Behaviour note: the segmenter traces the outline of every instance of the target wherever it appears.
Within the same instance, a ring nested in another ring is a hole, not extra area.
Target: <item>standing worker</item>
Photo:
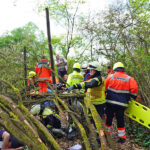
[[[67,74],[68,68],[68,63],[64,58],[60,58],[60,56],[58,55],[56,55],[56,63],[55,63],[57,67],[57,71],[59,76],[60,76],[59,81],[60,83],[64,83],[62,82],[64,81],[60,78],[65,78],[64,77],[64,75]]]
[[[66,87],[70,87],[67,89],[69,89],[71,90],[68,90],[69,94],[72,90],[73,89],[70,89],[74,84],[76,84],[82,82],[83,78],[84,78],[82,74],[80,73],[81,71],[81,67],[79,63],[75,63],[73,66],[73,72],[70,74],[69,75],[67,80]],[[68,136],[67,134],[68,139],[73,139],[77,134],[76,127],[75,129],[75,125],[72,121],[70,124],[69,131]],[[81,105],[77,98],[73,98],[72,100],[73,108],[77,110],[78,110],[79,113],[82,114],[83,110]],[[74,92],[78,93],[80,92],[84,93],[84,90],[80,91],[78,90],[74,90]]]
[[[67,80],[67,84],[66,87],[72,86],[77,83],[82,82],[83,78],[83,75],[80,73],[81,69],[80,64],[79,63],[75,63],[73,66],[73,72],[70,74],[69,75]]]
[[[83,88],[87,89],[87,96],[90,95],[91,100],[97,111],[101,117],[103,117],[105,104],[105,82],[104,77],[101,76],[100,67],[98,62],[96,61],[95,61],[91,63],[88,68],[90,71],[90,76],[91,74],[90,80],[83,82],[75,84],[72,85],[74,86],[69,87],[68,90],[77,89],[85,89]]]
[[[82,66],[82,70],[84,74],[84,81],[86,81],[90,79],[90,73],[88,69],[87,70],[88,66],[87,64],[83,64]]]
[[[113,74],[113,70],[111,66],[107,66],[106,71],[108,73],[107,76],[105,76],[106,79],[109,75]]]
[[[125,73],[125,69],[123,64],[120,62],[118,62],[114,64],[113,69],[115,73],[107,77],[106,82],[106,93],[107,91],[106,99],[107,103],[106,104],[106,115],[107,115],[105,123],[105,124],[109,134],[112,125],[112,121],[115,113],[115,115],[117,120],[118,136],[119,138],[118,142],[120,143],[124,143],[126,140],[125,129],[124,116],[124,112],[127,107],[128,107],[128,103],[131,97],[135,99],[137,94],[138,88],[136,81],[131,77]]]
[[[49,92],[48,89],[49,91],[48,87],[48,84],[45,82],[49,82],[50,78],[50,77],[52,73],[49,63],[46,59],[45,56],[43,56],[41,61],[37,64],[35,68],[35,72],[37,73],[39,84],[40,91],[43,93],[45,93]],[[51,91],[50,92],[51,94]]]

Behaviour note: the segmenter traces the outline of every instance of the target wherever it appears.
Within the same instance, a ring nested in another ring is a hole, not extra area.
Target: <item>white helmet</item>
[[[98,61],[93,61],[95,62],[91,62],[88,67],[88,69],[92,70],[101,71],[100,65]]]
[[[36,115],[40,113],[41,106],[39,105],[41,104],[36,104],[32,106],[30,111],[32,115]]]
[[[83,64],[82,66],[82,70],[87,70],[88,66],[88,64]]]

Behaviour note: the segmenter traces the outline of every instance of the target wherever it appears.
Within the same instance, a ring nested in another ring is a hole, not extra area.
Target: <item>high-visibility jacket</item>
[[[104,77],[99,77],[101,76],[93,78],[88,81],[85,82],[85,88],[87,88],[87,91],[86,96],[90,96],[90,98],[93,104],[95,105],[104,104],[106,102],[105,97],[105,81]]]
[[[33,86],[32,85],[34,86],[35,80],[34,78],[29,78],[27,82],[27,86],[31,86],[29,85]]]
[[[136,82],[133,77],[128,76],[125,72],[121,71],[119,71],[115,72],[116,73],[110,75],[106,80],[106,90],[107,94],[106,99],[107,103],[115,104],[127,107],[128,105],[128,101],[129,103],[130,97],[131,97],[135,99],[137,95],[138,87]]]
[[[66,87],[73,86],[74,84],[82,82],[83,78],[84,78],[82,74],[76,71],[73,71],[73,73],[69,74],[67,81]]]
[[[114,73],[113,71],[110,71],[106,77],[105,75],[105,79],[107,79],[110,75]]]
[[[49,81],[50,77],[52,73],[51,69],[50,68],[49,64],[46,59],[43,59],[36,65],[35,70],[35,71],[38,76],[38,80],[41,81]]]

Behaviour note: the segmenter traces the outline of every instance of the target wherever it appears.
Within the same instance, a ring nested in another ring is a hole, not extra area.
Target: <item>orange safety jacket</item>
[[[45,59],[43,59],[36,65],[35,70],[36,73],[38,77],[39,82],[40,81],[49,81],[50,79],[50,75],[51,77],[52,72],[50,68],[50,66],[47,60]]]
[[[121,71],[116,71],[115,73],[108,76],[106,80],[106,87],[105,87],[107,95],[106,96],[106,102],[108,103],[115,104],[127,107],[128,105],[128,101],[129,103],[130,97],[131,97],[135,99],[137,95],[138,90],[138,86],[136,82],[133,77],[128,76],[125,72]]]

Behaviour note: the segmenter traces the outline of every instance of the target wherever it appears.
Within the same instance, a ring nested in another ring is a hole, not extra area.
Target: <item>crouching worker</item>
[[[0,130],[0,141],[2,141],[2,146],[1,144],[0,150],[12,149],[10,150],[14,149],[18,148],[18,149],[22,147],[24,145],[20,143],[16,140],[16,139],[5,130]]]
[[[35,81],[36,79],[36,73],[34,71],[30,71],[29,74],[28,78],[29,76],[29,78],[27,82],[27,90],[28,94],[32,94],[32,96],[36,96],[33,94],[38,94],[38,91],[36,91],[36,86],[37,82]]]
[[[48,108],[43,104],[37,104],[33,105],[30,111],[32,115],[38,115],[40,118],[40,120],[49,131],[53,133],[52,134],[59,136],[65,136],[65,131],[64,133],[62,128],[61,130],[61,121],[59,115],[55,114],[50,108]]]

